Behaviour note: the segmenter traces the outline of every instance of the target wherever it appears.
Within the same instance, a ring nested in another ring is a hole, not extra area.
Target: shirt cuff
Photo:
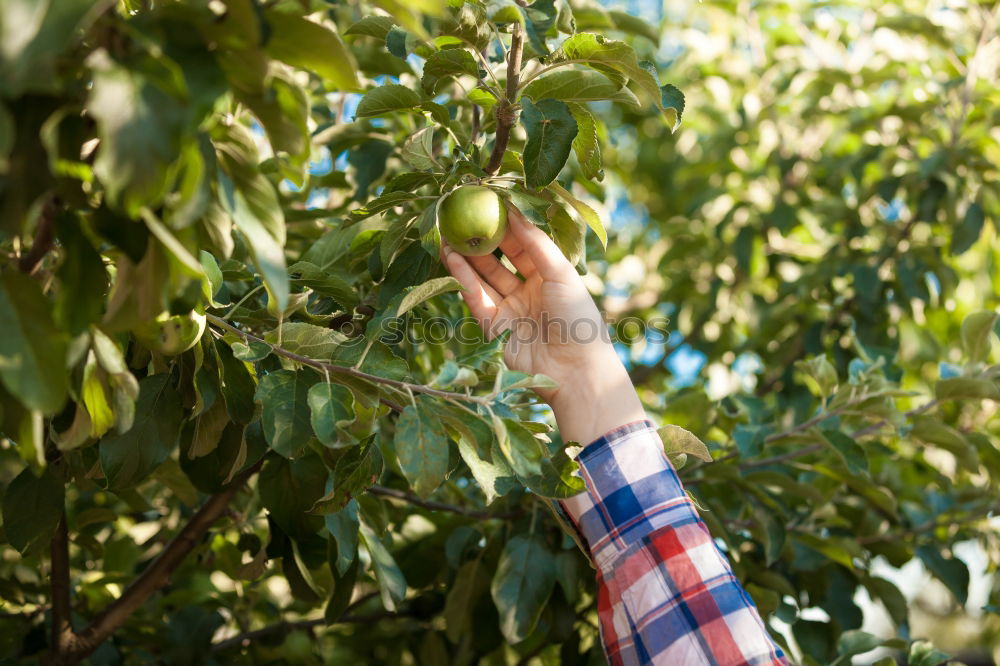
[[[655,530],[668,525],[677,527],[700,520],[693,504],[686,494],[676,472],[667,458],[654,424],[647,420],[623,425],[586,446],[577,458],[580,467],[579,472],[586,485],[586,492],[562,501],[562,507],[584,539],[599,570],[603,570],[632,545]]]

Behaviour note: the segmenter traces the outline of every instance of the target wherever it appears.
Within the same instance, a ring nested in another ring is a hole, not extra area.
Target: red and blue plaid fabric
[[[577,458],[588,491],[561,503],[588,546],[597,570],[599,619],[602,638],[611,665],[649,664],[738,666],[743,665],[788,665],[785,656],[769,635],[751,598],[737,581],[725,556],[720,552],[665,455],[654,425],[647,421],[624,425],[587,446]]]

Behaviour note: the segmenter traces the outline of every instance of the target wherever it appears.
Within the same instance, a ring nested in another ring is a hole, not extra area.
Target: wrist
[[[567,442],[573,441],[584,446],[623,424],[646,419],[645,412],[627,372],[615,354],[612,359],[604,359],[601,363],[584,364],[569,380],[563,383],[549,401],[554,413],[563,440]]]

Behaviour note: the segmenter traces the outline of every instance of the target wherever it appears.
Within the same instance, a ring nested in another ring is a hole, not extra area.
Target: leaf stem
[[[415,506],[431,510],[448,512],[481,520],[496,519],[504,520],[518,518],[521,514],[516,512],[495,514],[485,511],[423,499],[419,497],[403,491],[378,485],[372,485],[366,491],[374,495],[400,500]]]

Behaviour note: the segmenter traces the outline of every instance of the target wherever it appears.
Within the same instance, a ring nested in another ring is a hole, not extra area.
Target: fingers
[[[455,252],[445,244],[442,244],[442,260],[448,270],[462,285],[465,290],[462,295],[473,316],[477,318],[484,328],[491,322],[496,319],[497,305],[501,300],[501,296],[488,284],[482,281],[474,269],[463,256]]]
[[[577,277],[573,267],[554,243],[542,230],[529,222],[518,212],[511,211],[509,215],[509,227],[516,241],[520,246],[542,278],[546,280],[564,281]],[[512,263],[524,274],[517,262],[511,258]],[[525,262],[522,256],[521,263]]]
[[[523,283],[517,277],[494,256],[491,254],[482,256],[468,257],[467,260],[478,273],[499,293],[504,296],[510,295]]]

